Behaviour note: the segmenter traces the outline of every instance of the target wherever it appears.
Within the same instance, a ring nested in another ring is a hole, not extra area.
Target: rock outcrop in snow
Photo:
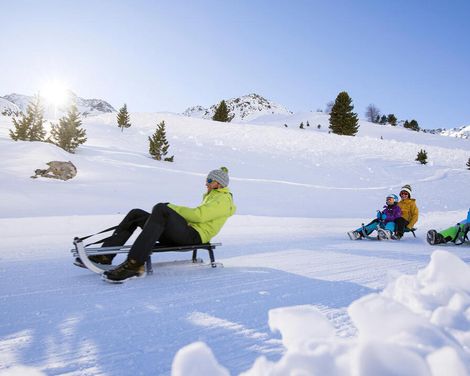
[[[33,178],[43,177],[57,179],[66,181],[75,177],[77,173],[77,169],[75,165],[70,161],[67,162],[63,161],[51,161],[46,164],[50,167],[46,169],[35,169],[35,175],[30,177]]]

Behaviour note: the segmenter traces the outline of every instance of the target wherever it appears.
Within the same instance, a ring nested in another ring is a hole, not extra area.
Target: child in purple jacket
[[[375,230],[377,230],[379,239],[392,239],[395,228],[395,220],[401,216],[401,209],[397,204],[399,199],[395,194],[391,194],[386,197],[386,203],[383,212],[377,211],[377,218],[372,221],[367,225],[347,233],[351,240],[356,240],[369,235]]]

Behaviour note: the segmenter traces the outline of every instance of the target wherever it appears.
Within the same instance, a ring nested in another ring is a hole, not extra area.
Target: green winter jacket
[[[170,204],[168,206],[182,216],[188,223],[192,227],[199,233],[202,243],[207,243],[219,232],[228,218],[234,214],[236,210],[236,206],[234,205],[232,195],[227,187],[224,188],[214,189],[209,192],[204,194],[202,203],[197,208],[192,208]]]

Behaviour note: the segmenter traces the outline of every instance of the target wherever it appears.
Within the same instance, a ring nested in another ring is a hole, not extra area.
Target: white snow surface
[[[425,241],[426,230],[453,225],[468,214],[470,173],[464,166],[470,154],[470,141],[362,122],[357,137],[328,135],[328,116],[321,113],[264,116],[255,123],[220,123],[168,113],[131,113],[131,127],[121,132],[112,113],[84,119],[88,140],[72,155],[49,143],[12,141],[8,135],[12,119],[0,116],[0,334],[0,375],[99,375],[470,375],[470,249],[469,245],[431,247]],[[126,212],[136,206],[147,210],[160,201],[196,207],[202,198],[207,171],[226,165],[230,171],[230,185],[238,210],[214,240],[224,243],[215,253],[223,268],[172,262],[191,257],[185,253],[167,253],[153,256],[155,274],[120,285],[108,285],[95,274],[72,265],[72,237],[93,233],[118,223]],[[420,212],[416,239],[408,233],[400,242],[350,241],[345,233],[373,217],[389,192],[398,193],[403,184],[411,184]],[[173,163],[155,161],[148,156],[148,138],[161,120],[165,120]],[[69,182],[29,177],[52,160],[72,161],[79,171]],[[429,163],[423,166],[414,161],[420,148],[427,150]],[[310,128],[298,129],[298,123],[309,120]]]

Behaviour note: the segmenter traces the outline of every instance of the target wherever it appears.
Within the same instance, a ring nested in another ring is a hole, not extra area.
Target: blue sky
[[[254,92],[285,106],[295,112],[321,109],[341,91],[348,91],[356,111],[362,119],[367,105],[373,102],[384,114],[393,113],[400,119],[416,119],[423,128],[452,127],[470,124],[470,21],[470,1],[381,1],[351,0],[309,1],[303,0],[267,1],[263,0],[125,1],[49,1],[0,1],[2,12],[0,27],[0,96],[12,93],[34,94],[49,80],[63,81],[82,98],[103,98],[117,108],[126,102],[130,111],[162,111],[181,112],[187,107],[198,104],[207,106],[222,100]]]

